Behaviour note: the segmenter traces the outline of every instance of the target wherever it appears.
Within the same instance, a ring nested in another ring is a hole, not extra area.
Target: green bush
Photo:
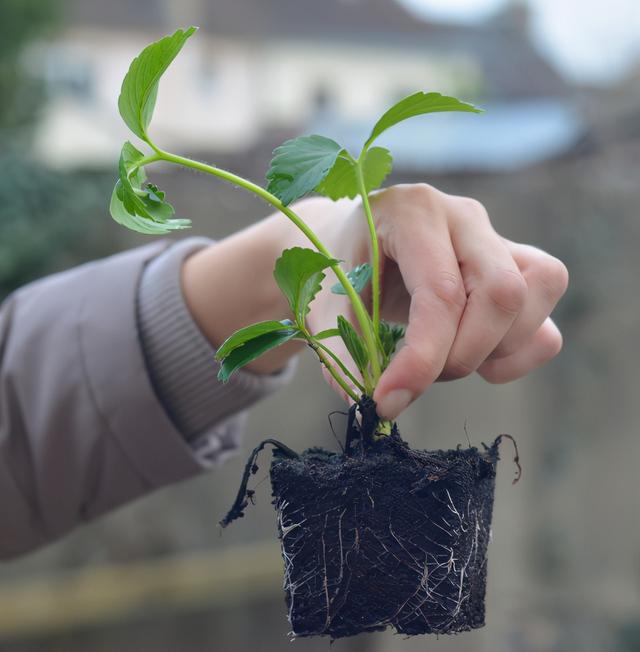
[[[0,299],[19,286],[52,271],[73,265],[92,258],[110,253],[115,247],[111,226],[105,218],[104,204],[111,191],[111,180],[101,175],[67,174],[49,170],[12,150],[0,154],[0,262]]]
[[[112,251],[117,246],[106,225],[104,204],[111,191],[112,181],[99,175],[79,173],[67,174],[49,170],[29,157],[31,131],[46,100],[43,87],[36,79],[30,77],[21,65],[24,49],[30,40],[54,30],[59,3],[54,0],[0,0],[0,299],[19,286],[42,275]]]

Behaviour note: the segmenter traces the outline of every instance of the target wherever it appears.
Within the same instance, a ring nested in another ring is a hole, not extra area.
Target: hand
[[[568,284],[567,270],[561,262],[537,248],[508,241],[494,231],[484,208],[475,200],[447,195],[425,184],[395,186],[371,196],[381,254],[381,318],[408,324],[404,345],[382,375],[373,397],[380,415],[392,420],[435,381],[461,378],[476,371],[490,382],[500,383],[519,378],[559,353],[563,339],[549,316]],[[234,331],[256,321],[289,317],[289,309],[272,276],[274,262],[284,248],[311,245],[285,217],[277,213],[213,245],[188,259],[183,268],[182,280],[185,299],[198,325],[215,347]],[[347,269],[370,259],[368,229],[359,201],[314,198],[297,203],[294,208]],[[322,290],[313,303],[307,322],[312,333],[335,326],[338,313],[357,324],[347,297],[329,292],[337,277],[329,269]],[[294,340],[247,365],[246,369],[255,373],[271,373],[279,369],[305,346]],[[338,337],[326,341],[357,376],[356,370]],[[347,397],[324,369],[329,384],[348,401]],[[366,304],[370,301],[369,290],[362,292]]]
[[[520,378],[559,353],[563,337],[549,316],[568,285],[568,272],[563,263],[537,248],[509,241],[496,233],[483,206],[473,199],[448,195],[424,184],[395,186],[376,194],[371,198],[381,255],[381,316],[385,320],[408,323],[404,344],[381,377],[373,397],[380,415],[392,420],[435,381],[463,378],[476,371],[489,382],[501,383]],[[369,259],[367,226],[359,202],[338,202],[332,212],[328,201],[320,199],[304,202],[302,214],[317,228],[329,249],[349,267]],[[341,312],[354,321],[347,298],[331,294],[327,289],[336,280],[330,272],[331,279],[313,305],[309,320],[314,331],[335,326],[336,316]],[[336,338],[328,341],[343,360],[349,359],[341,343]],[[326,372],[325,377],[338,392],[344,394]]]

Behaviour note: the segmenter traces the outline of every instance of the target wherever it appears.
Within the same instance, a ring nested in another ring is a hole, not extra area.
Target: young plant
[[[329,138],[313,134],[289,140],[275,150],[264,188],[229,171],[164,151],[150,138],[149,129],[161,76],[195,30],[193,26],[151,44],[133,61],[122,85],[118,106],[125,123],[152,150],[145,154],[126,141],[121,152],[118,179],[111,198],[111,214],[119,223],[142,233],[163,234],[190,226],[189,220],[178,218],[160,189],[146,180],[146,166],[162,161],[208,173],[256,194],[287,217],[304,233],[313,248],[295,247],[284,250],[275,263],[274,276],[291,309],[288,316],[245,326],[228,337],[215,353],[221,364],[218,378],[225,383],[238,368],[292,339],[304,339],[355,404],[349,409],[345,443],[340,454],[314,447],[300,454],[272,438],[258,444],[247,462],[238,495],[222,526],[242,516],[255,492],[246,486],[257,469],[256,458],[267,443],[275,448],[270,474],[284,564],[284,587],[292,633],[296,636],[326,635],[335,638],[392,627],[402,635],[457,633],[484,625],[484,594],[498,449],[503,434],[490,447],[432,451],[414,450],[403,441],[395,424],[380,424],[371,395],[404,333],[404,327],[380,320],[379,249],[368,193],[380,187],[391,170],[392,158],[388,149],[373,145],[380,135],[400,122],[417,115],[446,111],[480,112],[475,106],[435,93],[416,92],[392,106],[375,124],[357,156]],[[371,241],[371,260],[347,272],[290,205],[312,191],[334,199],[360,197]],[[358,324],[354,324],[339,314],[335,328],[311,333],[306,318],[329,268],[339,279],[330,291],[348,296]],[[357,377],[325,342],[334,337],[341,338],[357,370]],[[359,293],[371,282],[371,314],[367,311]]]
[[[416,92],[391,107],[375,124],[357,156],[332,139],[317,135],[302,136],[285,142],[276,149],[266,176],[268,183],[265,188],[226,170],[165,151],[151,139],[149,130],[161,77],[197,28],[188,27],[149,45],[132,63],[124,79],[118,103],[120,114],[127,125],[152,151],[146,154],[125,141],[119,160],[119,177],[111,198],[110,213],[117,222],[138,232],[155,235],[188,228],[191,220],[175,217],[174,208],[166,201],[164,192],[146,179],[146,167],[161,161],[196,170],[223,179],[260,197],[294,223],[306,236],[313,248],[296,247],[285,250],[275,264],[274,277],[290,306],[291,314],[286,318],[252,324],[233,333],[217,350],[216,357],[221,363],[219,379],[225,383],[235,371],[268,351],[293,339],[304,339],[339,385],[355,403],[372,396],[377,383],[404,333],[403,326],[386,323],[380,319],[380,253],[368,194],[382,185],[392,168],[392,156],[388,149],[373,145],[380,135],[398,123],[417,115],[446,111],[481,112],[473,105],[433,92]],[[371,240],[371,261],[346,272],[312,230],[290,205],[312,191],[335,200],[360,196]],[[307,321],[310,305],[319,291],[327,269],[331,269],[340,281],[331,288],[333,293],[348,295],[360,332],[342,315],[334,328],[316,333],[309,332]],[[361,377],[356,377],[324,341],[340,336]],[[360,294],[371,281],[371,314],[367,311]]]

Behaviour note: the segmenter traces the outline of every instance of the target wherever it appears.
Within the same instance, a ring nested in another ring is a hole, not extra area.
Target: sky
[[[556,64],[559,69],[569,78],[579,82],[596,83],[616,82],[640,59],[640,0],[527,0],[532,12],[533,40]],[[400,0],[404,4],[428,18],[470,23],[484,19],[507,4],[511,0]]]

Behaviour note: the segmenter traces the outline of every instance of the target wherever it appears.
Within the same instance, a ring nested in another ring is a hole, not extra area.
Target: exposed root
[[[334,410],[328,414],[328,419],[331,431],[343,454],[345,452],[345,448],[336,433],[332,422],[331,417],[335,414],[340,414],[344,416],[348,416],[349,414],[348,412],[344,412],[339,410]]]
[[[521,479],[522,473],[522,468],[520,462],[519,452],[515,438],[509,434],[500,434],[494,441],[492,445],[489,450],[491,451],[495,450],[496,453],[501,442],[503,438],[508,438],[512,442],[514,449],[515,454],[514,455],[513,461],[516,466],[516,473],[512,483],[514,486]]]
[[[244,510],[250,503],[254,504],[255,491],[247,489],[248,482],[251,475],[257,473],[258,469],[256,461],[259,454],[267,444],[272,445],[278,452],[281,456],[291,459],[295,459],[299,457],[297,453],[279,441],[272,439],[265,439],[253,450],[248,459],[244,470],[239,490],[235,500],[231,508],[227,514],[219,523],[222,528],[226,527],[235,520],[244,516]]]

